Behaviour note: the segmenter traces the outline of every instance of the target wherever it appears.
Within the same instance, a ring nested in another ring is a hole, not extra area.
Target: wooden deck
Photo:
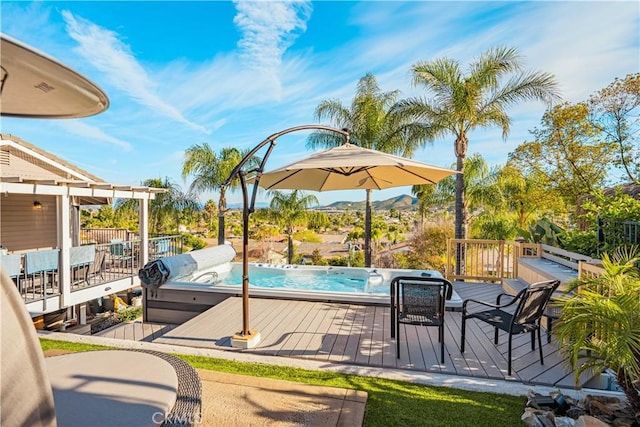
[[[92,335],[102,337],[125,340],[152,342],[154,339],[159,338],[176,327],[178,325],[169,325],[153,323],[132,322],[130,323],[122,323],[96,333]]]
[[[306,358],[337,363],[404,369],[494,379],[502,379],[526,383],[568,388],[574,388],[573,374],[568,368],[555,340],[548,344],[543,332],[544,366],[540,364],[538,350],[531,351],[529,333],[514,337],[512,376],[507,376],[507,335],[501,333],[499,346],[493,345],[493,330],[489,325],[472,320],[467,322],[467,344],[465,354],[460,353],[461,312],[447,312],[445,323],[445,364],[439,363],[439,347],[437,329],[407,325],[400,325],[401,357],[396,358],[395,341],[390,338],[390,311],[388,306],[368,306],[352,304],[252,298],[250,302],[250,328],[260,330],[261,340],[257,347],[247,350],[233,349],[229,339],[240,329],[242,320],[241,298],[233,297],[212,308],[193,319],[168,331],[152,341],[160,343],[298,358]],[[475,298],[493,302],[502,289],[499,285],[457,282],[453,285],[462,299]],[[585,377],[581,385],[590,378]]]

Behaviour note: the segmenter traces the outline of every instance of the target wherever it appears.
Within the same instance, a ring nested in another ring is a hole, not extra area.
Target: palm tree
[[[141,185],[149,187],[166,189],[166,192],[158,193],[149,203],[149,227],[154,233],[159,234],[166,230],[167,223],[175,222],[175,231],[178,231],[181,214],[200,209],[198,203],[195,197],[190,193],[184,193],[179,185],[175,184],[167,177],[163,178],[150,178],[143,181]],[[118,199],[115,204],[116,211],[118,217],[134,215],[139,216],[139,202],[134,199]]]
[[[209,200],[205,203],[204,208],[205,216],[207,224],[208,231],[212,231],[214,225],[213,220],[217,210],[215,203],[213,200]]]
[[[424,220],[429,209],[437,204],[437,200],[435,192],[437,188],[433,185],[421,184],[423,185],[416,185],[412,186],[411,192],[418,200],[418,213],[420,216],[420,225],[423,226],[424,224]]]
[[[457,170],[464,173],[464,161],[469,143],[468,134],[478,128],[501,127],[504,140],[509,135],[511,118],[506,114],[506,108],[520,102],[530,100],[540,100],[549,103],[558,98],[557,84],[552,74],[534,71],[523,71],[523,64],[520,56],[515,48],[497,47],[487,51],[471,63],[467,73],[463,73],[458,61],[446,58],[420,62],[412,65],[413,85],[422,87],[434,96],[430,99],[419,97],[410,98],[398,103],[397,110],[404,117],[409,116],[426,124],[430,138],[435,139],[451,134],[455,137],[454,146]],[[466,234],[466,223],[464,215],[464,177],[459,173],[456,177],[455,202],[455,239],[464,239]],[[502,85],[501,80],[507,76],[511,77]],[[461,259],[460,252],[456,258]],[[461,265],[458,261],[457,268]]]
[[[220,191],[218,209],[219,218],[218,235],[218,244],[224,244],[224,214],[226,211],[226,190],[222,185],[234,169],[249,151],[241,151],[233,147],[222,148],[218,154],[207,143],[193,145],[185,151],[185,159],[183,164],[182,175],[185,180],[189,175],[193,175],[194,179],[190,186],[190,191],[199,194],[205,191]],[[239,180],[234,180],[229,187],[230,191],[234,191],[240,187]],[[249,166],[256,165],[258,161],[257,157],[250,159]]]
[[[406,121],[401,114],[392,114],[392,108],[399,96],[399,91],[382,92],[374,75],[368,73],[359,80],[355,95],[350,106],[344,106],[340,100],[334,99],[324,100],[316,107],[315,115],[318,120],[328,119],[335,128],[345,128],[350,130],[350,141],[361,147],[409,157],[420,144],[427,140],[426,129],[423,125]],[[307,144],[309,148],[325,147],[329,148],[341,145],[343,141],[340,135],[321,131],[312,133],[308,139]],[[371,266],[371,190],[366,190],[365,225],[365,266]]]
[[[185,211],[193,211],[199,209],[199,205],[193,193],[189,192],[185,193],[180,186],[174,183],[167,177],[163,180],[160,178],[153,178],[143,181],[142,185],[150,187],[161,188],[167,189],[162,193],[158,193],[155,198],[149,202],[149,217],[150,228],[159,234],[163,231],[164,224],[171,221],[175,222],[175,231],[179,231],[180,215]]]
[[[285,232],[288,238],[288,263],[292,265],[293,259],[293,238],[294,226],[305,221],[307,217],[307,208],[318,203],[318,199],[313,195],[305,195],[302,191],[294,190],[289,193],[274,190],[269,192],[273,196],[270,205],[271,214],[273,218],[285,227]]]

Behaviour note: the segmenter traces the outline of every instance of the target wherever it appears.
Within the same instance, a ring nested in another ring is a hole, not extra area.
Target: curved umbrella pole
[[[342,129],[342,130],[322,125],[302,125],[283,130],[269,136],[250,151],[233,170],[222,186],[223,190],[237,177],[240,181],[243,198],[243,240],[242,263],[243,268],[242,283],[243,309],[243,324],[242,331],[232,337],[231,342],[233,347],[248,348],[255,346],[260,340],[259,331],[249,329],[249,284],[248,261],[248,250],[249,236],[248,229],[249,215],[254,212],[259,182],[267,161],[276,145],[276,140],[280,137],[287,134],[305,130],[323,130],[336,133],[344,136],[347,143],[349,142],[349,131]],[[248,171],[242,170],[246,163],[261,149],[270,144],[258,168]],[[254,180],[250,203],[246,179],[247,173],[256,173]],[[220,212],[219,243],[224,244],[224,212]]]

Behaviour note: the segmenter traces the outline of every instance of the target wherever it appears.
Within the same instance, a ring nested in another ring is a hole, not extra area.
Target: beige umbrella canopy
[[[434,184],[446,177],[458,172],[370,149],[361,148],[348,142],[340,146],[314,154],[305,159],[262,174],[258,185],[266,189],[294,189],[318,191],[362,189],[374,189],[378,190],[395,187],[426,184]]]
[[[103,91],[93,83],[81,75],[55,60],[3,34],[0,34],[0,73],[0,116],[7,116],[33,118],[78,118],[97,114],[107,109],[109,105],[109,100]]]

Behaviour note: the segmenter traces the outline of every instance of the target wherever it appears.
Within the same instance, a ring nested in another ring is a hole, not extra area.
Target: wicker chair
[[[392,292],[391,301],[392,320],[391,337],[395,337],[397,331],[396,343],[398,359],[400,355],[400,333],[399,328],[400,324],[407,324],[438,327],[438,336],[441,347],[440,355],[441,363],[444,363],[444,330],[445,300],[452,295],[452,284],[445,279],[428,277],[419,277],[403,276],[394,278],[391,285]]]
[[[540,357],[540,363],[544,365],[540,329],[540,321],[553,294],[560,284],[558,280],[533,283],[516,295],[504,294],[499,294],[495,305],[481,300],[469,299],[465,300],[463,304],[461,336],[461,353],[465,352],[465,335],[467,319],[477,319],[494,326],[494,343],[498,345],[498,338],[499,330],[508,332],[508,376],[512,371],[512,335],[531,332],[531,349],[535,351],[535,336],[537,331]],[[470,302],[492,308],[486,310],[473,312],[469,312],[468,306]],[[508,303],[501,304],[502,298],[512,298]]]

